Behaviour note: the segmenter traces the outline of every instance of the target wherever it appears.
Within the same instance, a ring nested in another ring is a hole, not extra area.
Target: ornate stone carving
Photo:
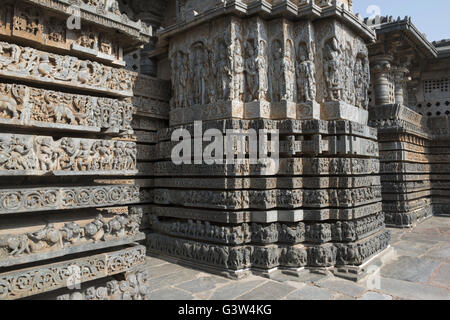
[[[74,266],[79,268],[81,278],[80,281],[85,282],[116,274],[127,271],[132,266],[139,266],[145,262],[145,247],[141,246],[135,246],[130,248],[120,250],[113,253],[105,253],[63,262],[59,262],[44,266],[32,267],[27,269],[2,273],[0,276],[0,299],[4,300],[17,299],[61,288],[66,287],[70,280],[77,276],[75,272]]]
[[[149,276],[147,270],[137,270],[139,271],[126,273],[124,280],[118,279],[113,279],[106,282],[105,286],[89,287],[81,291],[77,291],[58,296],[56,300],[149,300],[151,287],[150,289],[148,281]]]
[[[95,173],[100,174],[110,172],[129,172],[135,170],[136,166],[136,143],[118,141],[96,140],[69,138],[63,138],[55,142],[51,137],[4,134],[0,136],[0,175],[13,175],[19,173],[39,174],[64,172],[68,174],[75,172],[89,174]]]
[[[41,127],[46,126],[51,128],[70,129],[89,130],[96,131],[102,129],[107,129],[111,132],[130,132],[133,107],[129,99],[117,100],[65,93],[29,87],[29,86],[0,83],[0,123],[5,124],[20,125]]]
[[[131,214],[129,215],[118,215],[111,219],[105,219],[102,215],[98,215],[96,219],[82,226],[74,222],[65,223],[62,227],[56,229],[53,223],[49,223],[42,229],[24,234],[12,234],[0,235],[0,260],[4,260],[12,257],[21,257],[27,255],[41,253],[49,251],[63,250],[79,246],[85,246],[90,243],[96,243],[100,241],[108,242],[113,240],[136,236],[139,231],[141,218],[139,214]]]
[[[96,207],[127,204],[139,202],[139,187],[131,185],[109,185],[105,186],[68,187],[60,188],[56,187],[52,188],[26,188],[18,189],[0,190],[0,214],[24,212],[37,211],[42,211],[66,209]]]
[[[19,46],[5,42],[0,42],[0,72],[4,77],[16,79],[22,79],[39,83],[47,83],[51,82],[57,84],[67,87],[86,89],[93,91],[102,92],[124,96],[131,96],[132,92],[132,74],[124,69],[119,69],[105,66],[95,62],[84,60],[80,60],[74,57],[51,54],[36,50],[32,48]]]

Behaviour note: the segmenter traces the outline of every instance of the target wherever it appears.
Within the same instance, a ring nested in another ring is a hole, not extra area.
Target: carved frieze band
[[[377,129],[354,122],[338,120],[334,121],[318,120],[291,120],[293,119],[277,120],[261,119],[255,120],[229,119],[225,120],[206,121],[202,122],[202,135],[206,130],[213,129],[218,130],[224,134],[229,130],[238,130],[246,133],[249,129],[260,130],[278,130],[281,135],[346,135],[359,137],[372,140],[378,140],[377,135]],[[159,141],[170,141],[172,135],[175,130],[182,128],[188,131],[192,137],[195,133],[193,124],[188,124],[174,127],[166,128],[158,132],[159,137]],[[196,130],[199,130],[197,125]]]
[[[132,267],[138,266],[145,263],[146,251],[145,246],[136,246],[114,252],[100,254],[88,257],[80,258],[63,262],[54,263],[49,265],[32,267],[22,270],[8,272],[0,274],[0,300],[9,300],[21,298],[62,288],[70,285],[74,285],[74,277],[80,277],[80,282],[85,282],[97,279],[127,271]]]
[[[30,87],[22,85],[0,83],[0,124],[50,128],[55,129],[63,129],[98,132],[103,129],[112,132],[132,132],[131,124],[134,108],[129,98],[120,100],[81,95],[77,95]]]
[[[154,194],[154,202],[157,204],[172,205],[177,205],[185,207],[194,207],[232,210],[249,209],[298,208],[349,207],[358,206],[381,201],[381,186],[370,187],[351,189],[328,189],[324,190],[316,189],[284,189],[262,190],[246,190],[230,191],[196,190],[155,189]]]
[[[38,5],[67,15],[73,14],[74,8],[78,9],[80,17],[84,22],[90,22],[102,25],[107,28],[111,28],[116,29],[128,34],[128,35],[144,41],[149,39],[151,32],[150,28],[140,21],[134,21],[121,11],[117,0],[109,1],[111,0],[24,0],[34,6]],[[124,3],[121,3],[121,8],[124,8]]]
[[[141,240],[145,237],[139,231],[142,220],[142,214],[134,212],[130,214],[121,214],[110,217],[104,217],[100,214],[94,219],[86,221],[82,224],[73,221],[57,227],[52,223],[49,223],[44,227],[36,231],[19,234],[0,234],[0,266],[9,266],[38,261],[81,252],[121,245]]]
[[[383,210],[381,201],[364,206],[349,208],[328,208],[306,209],[283,209],[261,210],[248,210],[234,211],[228,210],[224,211],[215,209],[164,206],[152,205],[150,212],[158,216],[207,221],[212,221],[220,223],[234,223],[257,222],[262,223],[285,222],[314,221],[339,220],[352,220],[357,219],[381,212]]]
[[[351,158],[280,158],[280,164],[279,175],[362,175],[379,174],[380,164],[379,159]],[[262,165],[250,165],[248,161],[244,160],[243,164],[235,165],[225,165],[215,164],[206,166],[193,164],[191,165],[176,165],[169,161],[158,162],[154,164],[154,172],[155,176],[171,176],[175,175],[182,176],[241,176],[260,175],[262,172]]]
[[[115,300],[113,301],[122,300],[148,300],[150,297],[150,290],[152,290],[148,281],[149,277],[148,271],[144,270],[137,270],[139,271],[126,273],[124,280],[115,280],[115,279],[107,281],[105,285],[97,286],[92,286],[80,291],[70,291],[70,293],[64,294],[56,297],[57,300],[78,300],[76,301],[85,300]]]
[[[131,185],[107,185],[105,186],[67,187],[29,188],[0,190],[0,214],[39,211],[59,210],[68,209],[97,207],[129,204],[139,202],[139,186]]]
[[[123,49],[117,37],[111,35],[89,22],[80,23],[80,28],[75,28],[69,29],[67,26],[68,21],[66,15],[58,15],[51,11],[35,5],[17,1],[13,3],[7,1],[0,9],[0,34],[11,39],[25,39],[36,43],[40,47],[44,46],[53,49],[63,50],[71,54],[77,54],[77,53],[120,66],[124,66],[123,57]]]
[[[5,42],[0,42],[0,76],[7,79],[30,81],[42,84],[48,84],[71,88],[82,89],[94,92],[98,92],[125,97],[129,97],[133,96],[132,87],[133,78],[134,74],[124,69],[109,67],[96,62],[85,60],[81,60],[75,57],[58,55],[41,51],[28,47],[24,47]]]
[[[43,136],[0,134],[0,175],[4,176],[11,175],[42,175],[46,174],[63,175],[83,174],[88,175],[101,175],[112,174],[121,175],[136,173],[136,144],[131,142],[72,138],[63,138],[54,142],[53,137]]]
[[[155,78],[141,74],[134,73],[133,86],[133,92],[134,96],[149,98],[160,100],[168,103],[171,97],[171,92],[170,81],[163,80]],[[145,99],[142,100],[145,101]]]
[[[245,223],[235,226],[226,226],[214,224],[207,221],[179,220],[174,221],[161,219],[153,215],[149,217],[152,230],[172,236],[181,237],[190,239],[230,245],[238,245],[250,243],[260,244],[281,243],[289,244],[310,243],[345,242],[353,242],[364,238],[380,230],[384,227],[384,214],[379,213],[374,215],[351,221],[344,221],[317,223],[307,223],[303,222],[293,223],[271,223],[267,224],[255,223]]]
[[[304,267],[327,267],[345,265],[360,265],[369,258],[387,247],[390,239],[390,231],[381,231],[363,240],[349,244],[330,244],[305,246],[301,245],[291,246],[276,245],[260,246],[248,246],[231,247],[198,242],[170,237],[153,233],[148,234],[147,245],[150,252],[173,256],[193,262],[209,265],[223,269],[236,270],[253,267],[269,269],[281,266],[297,268]]]

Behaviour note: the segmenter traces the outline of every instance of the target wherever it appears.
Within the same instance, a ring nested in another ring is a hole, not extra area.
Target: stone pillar
[[[375,103],[377,106],[382,105],[389,104],[393,102],[391,97],[390,90],[390,85],[389,74],[391,70],[391,62],[394,57],[386,55],[387,56],[380,56],[372,59],[372,71],[374,78]]]
[[[405,89],[406,77],[408,71],[406,68],[398,67],[393,70],[393,73],[395,85],[395,103],[400,105],[404,105],[406,92],[403,90]]]

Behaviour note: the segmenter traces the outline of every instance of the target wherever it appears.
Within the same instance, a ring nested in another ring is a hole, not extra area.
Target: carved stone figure
[[[313,43],[309,47],[303,42],[299,44],[297,68],[296,72],[297,74],[297,93],[299,102],[303,102],[314,101],[316,97],[316,88],[315,71]]]
[[[218,88],[217,92],[219,101],[226,101],[230,99],[230,88],[232,81],[232,73],[230,65],[230,51],[227,45],[224,40],[219,40],[217,59],[215,65],[215,69],[213,69],[217,75],[217,88]]]
[[[343,88],[341,64],[341,56],[342,52],[337,39],[334,37],[325,43],[324,52],[324,66],[326,86],[326,96],[328,101],[338,101],[342,99]]]
[[[243,97],[245,89],[245,64],[243,55],[242,50],[242,45],[240,39],[234,39],[233,62],[233,100],[239,101],[243,101]]]
[[[250,102],[258,100],[259,96],[259,79],[258,60],[257,41],[254,39],[248,39],[246,42],[246,57],[245,68],[246,84],[246,88],[245,101]]]
[[[271,82],[271,98],[272,102],[278,102],[282,100],[280,99],[286,98],[286,80],[284,76],[285,69],[284,66],[285,62],[284,61],[283,48],[282,43],[278,40],[274,40],[272,43],[272,49],[271,73],[272,77]]]

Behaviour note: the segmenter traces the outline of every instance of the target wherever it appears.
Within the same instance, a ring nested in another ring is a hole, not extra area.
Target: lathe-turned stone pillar
[[[373,80],[375,95],[375,102],[376,106],[389,104],[394,103],[392,95],[392,85],[390,77],[390,73],[392,68],[391,63],[394,57],[387,55],[374,57],[371,62],[372,64],[372,68],[371,70],[374,76],[374,82]]]

